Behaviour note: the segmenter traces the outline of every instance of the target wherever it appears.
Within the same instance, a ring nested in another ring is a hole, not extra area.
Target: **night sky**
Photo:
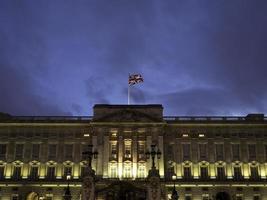
[[[114,104],[127,104],[128,73],[141,73],[145,81],[131,87],[132,104],[164,104],[164,115],[245,115],[249,113],[267,113],[267,0],[176,0],[172,1],[162,0],[61,0],[22,0],[0,0],[0,111],[16,115],[92,115],[92,106],[97,103]]]

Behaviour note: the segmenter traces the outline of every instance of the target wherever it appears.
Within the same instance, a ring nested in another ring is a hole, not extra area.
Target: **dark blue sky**
[[[233,0],[229,1],[221,0],[177,0],[171,1],[159,0],[104,0],[31,0],[0,0],[0,111],[16,115],[92,115],[92,106],[96,103],[127,104],[128,73],[142,73],[145,82],[132,87],[132,102],[138,104],[162,103],[165,109],[165,115],[244,115],[257,112],[267,113],[267,0]]]

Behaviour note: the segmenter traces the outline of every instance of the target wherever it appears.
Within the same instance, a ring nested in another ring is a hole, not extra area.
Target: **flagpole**
[[[128,105],[130,105],[130,84],[128,84]]]
[[[130,86],[129,82],[130,74],[128,76],[128,105],[130,105]]]

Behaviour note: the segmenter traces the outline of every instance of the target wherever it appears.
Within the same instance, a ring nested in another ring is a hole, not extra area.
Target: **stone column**
[[[159,169],[159,173],[161,178],[164,178],[164,151],[163,138],[164,140],[163,136],[158,136],[158,146],[161,152],[161,158],[159,159],[156,158],[158,162]]]
[[[120,173],[118,173],[120,181],[122,179],[124,175],[123,172],[124,164],[123,166],[124,162],[123,164],[124,152],[124,141],[122,136],[121,135],[117,138],[119,138],[118,141],[118,172]]]
[[[108,177],[108,172],[109,168],[108,170],[109,158],[110,151],[109,148],[110,148],[109,145],[109,136],[105,135],[104,138],[104,143],[103,150],[102,153],[101,151],[102,155],[103,160],[102,158],[103,173],[103,177],[106,178]]]

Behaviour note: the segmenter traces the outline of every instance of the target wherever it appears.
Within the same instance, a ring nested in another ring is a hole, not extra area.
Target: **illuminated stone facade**
[[[31,199],[57,200],[61,199],[67,186],[66,175],[71,174],[70,184],[72,199],[79,199],[81,194],[81,187],[83,174],[87,165],[87,161],[82,152],[87,150],[87,144],[93,144],[94,150],[98,150],[98,159],[93,159],[92,166],[96,173],[96,193],[97,199],[123,199],[117,195],[122,191],[129,196],[135,195],[135,199],[143,199],[146,194],[147,176],[152,163],[151,158],[147,159],[145,151],[150,150],[151,144],[155,144],[161,151],[161,157],[155,160],[156,167],[159,171],[162,189],[161,193],[162,199],[169,199],[174,182],[171,177],[176,173],[177,179],[175,183],[180,199],[207,200],[222,196],[237,200],[246,199],[252,200],[267,199],[266,179],[267,171],[267,118],[259,114],[254,114],[243,117],[164,117],[162,105],[94,105],[94,117],[18,117],[0,114],[0,200]],[[135,194],[130,193],[135,190]]]

